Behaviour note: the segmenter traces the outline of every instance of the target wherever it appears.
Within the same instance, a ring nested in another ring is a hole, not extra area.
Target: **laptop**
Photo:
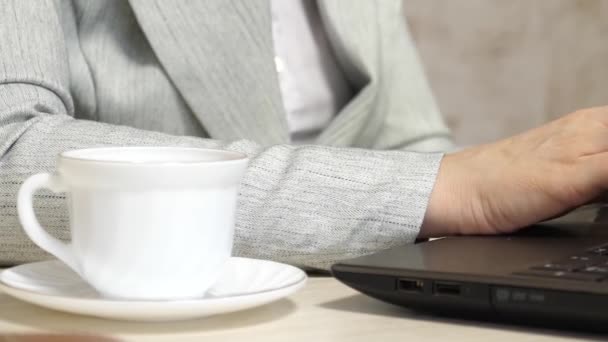
[[[470,236],[450,237],[394,248],[374,254],[337,263],[332,268],[333,275],[343,283],[365,294],[387,302],[436,314],[486,320],[497,320],[570,329],[583,329],[589,331],[608,331],[608,204],[596,204],[580,208],[560,218],[538,224],[511,235],[493,236]]]

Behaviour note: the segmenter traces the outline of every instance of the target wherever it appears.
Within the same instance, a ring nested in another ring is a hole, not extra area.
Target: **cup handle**
[[[22,185],[18,194],[17,207],[19,219],[24,230],[31,240],[43,249],[52,254],[78,273],[78,265],[74,254],[71,245],[60,240],[50,235],[40,224],[36,217],[33,206],[33,194],[40,188],[46,188],[54,192],[64,192],[65,188],[64,184],[59,176],[46,173],[41,173],[29,177]]]

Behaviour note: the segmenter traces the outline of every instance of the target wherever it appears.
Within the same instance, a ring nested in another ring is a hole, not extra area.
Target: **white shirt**
[[[335,60],[322,25],[320,15],[315,1],[307,0],[272,0],[272,23],[275,54],[275,61],[278,73],[282,97],[292,141],[299,143],[311,142],[347,102],[351,96],[351,90],[338,65]]]

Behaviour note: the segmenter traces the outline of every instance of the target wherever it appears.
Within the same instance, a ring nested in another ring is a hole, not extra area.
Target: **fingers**
[[[569,155],[576,155],[580,157],[588,156],[604,152],[608,152],[608,107],[597,107],[576,112],[556,122],[553,133],[561,136],[558,140]]]
[[[586,126],[572,142],[573,146],[581,149],[581,156],[597,154],[608,152],[608,127],[596,121],[592,121],[590,122],[586,122]]]
[[[591,120],[596,120],[602,123],[608,127],[608,106],[600,106],[598,107],[594,107],[580,110],[574,113],[574,115],[579,115]]]
[[[573,176],[577,178],[577,181],[588,185],[588,187],[597,189],[598,194],[605,190],[608,190],[608,151],[596,154],[583,158],[583,164]]]

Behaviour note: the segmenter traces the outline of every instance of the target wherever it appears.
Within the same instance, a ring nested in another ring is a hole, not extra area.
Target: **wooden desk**
[[[509,342],[550,341],[597,341],[606,340],[606,336],[584,335],[496,324],[483,324],[467,321],[438,319],[416,313],[366,297],[328,277],[312,277],[305,288],[291,297],[257,309],[204,319],[172,323],[152,324],[122,322],[97,319],[57,312],[29,305],[0,293],[0,332],[5,334],[22,333],[83,333],[131,341],[259,341],[268,342],[275,341],[306,342],[331,341],[410,341],[414,342],[425,341]]]

